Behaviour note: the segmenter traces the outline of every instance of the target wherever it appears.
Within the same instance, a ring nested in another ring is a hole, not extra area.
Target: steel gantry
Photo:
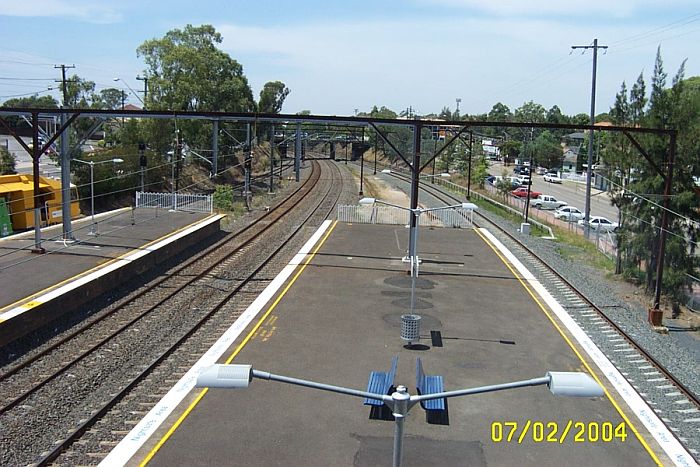
[[[32,157],[34,177],[35,217],[39,214],[36,204],[39,193],[39,159],[64,131],[79,117],[100,119],[127,118],[195,120],[212,121],[216,130],[221,122],[245,123],[249,124],[264,123],[281,127],[285,125],[295,125],[295,173],[298,182],[301,154],[302,124],[342,125],[348,128],[356,127],[372,129],[381,140],[392,149],[411,171],[410,210],[418,208],[418,196],[421,172],[429,165],[448,147],[469,132],[469,145],[473,140],[473,129],[478,128],[565,129],[620,133],[625,135],[640,153],[664,179],[663,210],[659,227],[659,245],[657,258],[654,301],[649,320],[653,312],[658,318],[668,222],[668,211],[671,194],[677,134],[676,129],[663,129],[636,127],[559,124],[524,122],[464,121],[458,120],[450,121],[426,119],[393,119],[358,116],[337,116],[282,114],[215,112],[195,112],[164,110],[148,110],[142,109],[126,110],[29,108],[0,107],[0,123]],[[450,129],[451,137],[440,150],[436,151],[423,162],[421,158],[421,131],[427,127],[441,127]],[[655,135],[669,138],[664,164],[661,168],[653,161],[634,136],[644,134]],[[403,154],[388,137],[387,127],[394,126],[407,127],[413,129],[412,154]],[[32,126],[33,147],[28,147],[3,117],[22,116],[29,118]],[[39,117],[61,117],[63,123],[43,146],[39,146]],[[42,252],[38,219],[35,223],[35,252]],[[217,131],[212,136],[213,158],[217,153]],[[416,215],[411,215],[411,227],[417,222]],[[70,216],[70,209],[64,209],[64,216]],[[69,197],[63,196],[64,202],[69,202]],[[69,181],[63,180],[64,185],[69,186]]]

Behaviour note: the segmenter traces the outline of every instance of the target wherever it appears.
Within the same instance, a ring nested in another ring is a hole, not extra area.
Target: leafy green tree
[[[532,145],[534,153],[533,157],[535,165],[553,168],[561,167],[563,160],[563,153],[560,139],[551,132],[547,130],[545,130],[536,138]]]
[[[258,105],[258,112],[263,113],[280,113],[285,99],[291,91],[287,88],[283,82],[279,81],[274,81],[272,82],[267,82],[264,86],[260,93],[260,99]]]
[[[16,174],[16,160],[14,155],[9,152],[7,148],[0,146],[0,175]]]
[[[193,26],[188,24],[184,29],[174,29],[166,33],[163,38],[147,40],[137,48],[137,55],[143,58],[147,67],[146,73],[149,77],[149,92],[146,104],[149,109],[160,110],[248,112],[256,109],[252,91],[239,63],[217,47],[222,41],[222,36],[210,25]],[[165,149],[174,145],[176,129],[180,136],[180,140],[195,148],[203,147],[208,148],[211,140],[211,124],[199,121],[180,121],[165,124],[148,122],[146,126],[155,132],[152,137],[159,137],[158,141],[152,141],[152,146]]]
[[[666,83],[667,78],[659,50],[657,53],[649,98],[645,94],[646,86],[641,74],[633,86],[627,99],[624,84],[610,112],[616,124],[639,125],[661,128],[674,128],[678,130],[676,157],[670,208],[663,281],[663,290],[675,302],[680,301],[686,292],[686,274],[696,274],[699,259],[694,255],[700,218],[698,198],[694,191],[693,175],[697,173],[697,162],[700,157],[700,145],[697,140],[700,123],[700,91],[685,87],[683,62],[668,89]],[[618,269],[628,276],[639,274],[648,291],[653,289],[657,260],[659,235],[658,228],[662,212],[664,179],[649,162],[623,141],[614,139],[606,148],[605,159],[613,174],[621,179],[612,198],[622,211],[624,220],[619,238],[622,255]],[[655,166],[665,168],[668,155],[668,138],[651,135],[637,137]]]
[[[100,91],[98,105],[103,109],[107,109],[112,110],[121,109],[124,95],[124,91],[119,89],[113,88],[108,88]]]
[[[7,100],[1,106],[8,107],[37,108],[51,108],[53,109],[58,108],[58,103],[53,96],[42,96],[35,95],[27,97],[15,98]]]
[[[163,38],[148,40],[138,47],[137,55],[143,58],[148,68],[147,73],[149,80],[148,108],[161,110],[166,109],[192,111],[219,111],[244,112],[254,110],[254,104],[252,91],[239,63],[217,47],[222,41],[222,36],[210,25],[195,26],[187,25],[183,30],[174,29],[166,33]]]

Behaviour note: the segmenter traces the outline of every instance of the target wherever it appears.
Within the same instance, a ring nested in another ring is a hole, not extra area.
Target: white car
[[[577,208],[572,206],[564,206],[554,211],[554,218],[564,220],[570,222],[575,222],[580,220],[584,218],[584,214]]]
[[[562,179],[556,174],[550,173],[548,173],[544,175],[544,181],[547,182],[553,183],[560,184],[562,183]]]
[[[589,223],[590,229],[595,230],[606,232],[609,232],[617,230],[619,226],[618,224],[611,221],[604,217],[600,216],[590,216]],[[578,225],[584,226],[586,222],[582,219],[578,221]]]

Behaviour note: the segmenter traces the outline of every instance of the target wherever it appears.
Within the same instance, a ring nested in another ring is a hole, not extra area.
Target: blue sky
[[[445,106],[453,110],[459,97],[461,113],[486,113],[499,101],[514,109],[531,100],[548,108],[557,104],[565,114],[589,113],[592,52],[571,51],[571,45],[588,45],[596,38],[610,49],[599,55],[596,111],[608,111],[623,80],[631,84],[642,71],[649,82],[658,45],[670,80],[686,57],[686,77],[700,75],[700,2],[696,0],[508,0],[298,1],[276,0],[247,1],[25,0],[0,0],[0,103],[11,96],[40,91],[58,96],[57,90],[45,91],[61,73],[53,67],[61,63],[76,66],[71,72],[96,83],[98,89],[116,87],[130,91],[117,77],[136,90],[143,85],[134,78],[144,70],[143,61],[136,56],[136,48],[147,39],[162,37],[168,30],[189,25],[211,24],[225,37],[221,48],[242,64],[256,98],[265,81],[282,80],[291,90],[283,109],[284,114],[308,110],[315,114],[348,115],[383,105],[397,111],[411,106],[420,114],[438,112]],[[137,98],[130,95],[129,101],[139,106]]]

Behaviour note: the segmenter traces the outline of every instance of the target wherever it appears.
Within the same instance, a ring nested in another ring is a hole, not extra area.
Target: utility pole
[[[61,170],[62,215],[62,235],[64,241],[70,241],[74,240],[71,222],[71,214],[70,175],[69,132],[68,128],[64,128],[60,138]],[[63,99],[62,106],[67,108],[68,97],[67,88],[66,69],[75,68],[75,65],[69,65],[62,64],[54,67],[56,69],[60,68],[62,73],[61,82],[62,95]],[[61,113],[60,118],[61,127],[64,127],[68,116],[65,113]]]
[[[594,133],[592,128],[589,131],[589,137],[587,161],[586,182],[585,212],[584,215],[584,233],[587,239],[590,235],[590,228],[589,224],[590,216],[591,180],[592,175],[593,155]],[[599,48],[607,50],[608,46],[604,46],[598,45],[598,38],[593,40],[593,45],[583,46],[572,46],[571,49],[593,49],[592,83],[591,94],[591,99],[590,122],[591,126],[595,125],[595,106],[596,84],[597,62],[597,53]]]

